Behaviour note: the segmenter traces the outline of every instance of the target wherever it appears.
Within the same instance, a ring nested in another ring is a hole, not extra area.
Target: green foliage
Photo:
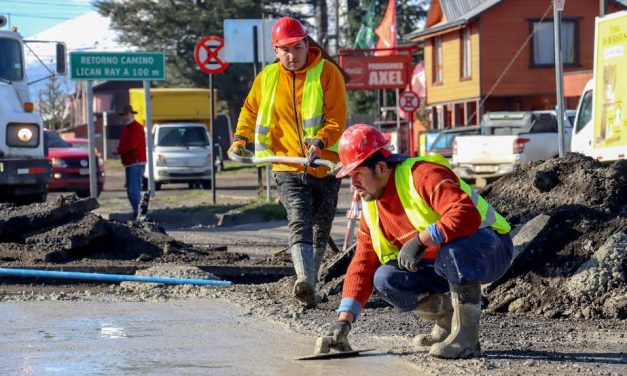
[[[403,36],[417,29],[421,20],[425,19],[430,1],[420,0],[412,0],[410,1],[396,1],[396,10],[398,41],[400,44]],[[348,8],[347,21],[344,31],[348,37],[343,48],[348,49],[352,48],[361,25],[367,15],[367,11],[371,3],[371,0],[348,0]],[[378,113],[376,96],[374,91],[352,91],[348,93],[349,113]],[[373,22],[373,28],[376,29],[382,20],[388,5],[388,0],[374,0],[375,4],[375,16]],[[395,97],[394,89],[385,91],[388,98],[387,103],[394,103]],[[421,50],[418,55],[422,55]]]
[[[95,2],[99,13],[111,18],[113,28],[121,32],[121,41],[148,51],[162,51],[166,54],[167,74],[167,81],[157,84],[169,87],[208,87],[208,75],[197,68],[193,56],[195,44],[203,37],[209,35],[223,36],[223,20],[229,18],[260,18],[261,8],[258,2],[246,0],[219,0],[203,1],[175,0],[142,0],[126,1],[103,0]],[[239,108],[252,83],[253,75],[252,65],[232,64],[225,72],[213,77],[213,86],[219,90],[219,99],[228,101],[230,107]]]
[[[112,21],[112,27],[121,33],[121,41],[147,51],[162,51],[166,54],[167,80],[155,84],[170,87],[208,87],[208,76],[197,68],[193,56],[195,44],[202,36],[213,35],[223,36],[223,19],[254,19],[285,16],[293,16],[302,21],[308,29],[314,30],[316,26],[309,21],[322,0],[122,0],[98,0],[94,2],[100,14],[109,17]],[[252,64],[231,64],[225,72],[213,76],[213,84],[219,91],[219,99],[227,101],[231,115],[237,114],[254,80],[254,72]],[[347,0],[349,12],[344,16],[348,22],[340,22],[341,31],[345,36],[339,48],[351,48],[370,0]],[[425,17],[424,0],[411,0],[407,2],[397,0],[397,28],[400,36],[416,29],[419,20]],[[370,92],[349,94],[351,110],[361,112],[374,105],[374,95]],[[376,0],[376,15],[374,21],[375,29],[380,22],[387,6],[388,0]]]

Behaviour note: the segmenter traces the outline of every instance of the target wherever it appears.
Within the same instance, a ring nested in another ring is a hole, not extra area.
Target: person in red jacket
[[[134,119],[136,113],[130,105],[126,105],[119,114],[124,119],[124,125],[120,134],[120,140],[117,149],[118,154],[121,156],[121,161],[125,168],[127,195],[133,211],[133,219],[137,218],[141,194],[142,181],[146,160],[146,137],[144,127]]]
[[[436,322],[431,334],[417,336],[413,342],[420,346],[430,346],[429,355],[442,358],[460,358],[480,356],[479,323],[481,311],[481,284],[495,281],[503,275],[511,263],[513,248],[508,222],[466,183],[455,175],[444,158],[438,155],[413,158],[398,154],[392,154],[390,144],[377,129],[365,124],[356,124],[347,129],[340,139],[339,156],[343,167],[336,177],[351,176],[353,186],[362,199],[362,212],[357,239],[357,248],[346,274],[337,319],[328,329],[326,335],[334,338],[333,348],[340,351],[350,350],[347,336],[374,289],[381,298],[402,311],[412,311],[423,319]]]

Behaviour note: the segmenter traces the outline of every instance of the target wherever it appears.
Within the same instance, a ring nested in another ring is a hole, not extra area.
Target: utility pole
[[[608,0],[599,0],[599,14],[601,17],[607,14],[608,10]]]
[[[554,27],[554,51],[555,69],[556,91],[556,112],[558,128],[558,148],[560,157],[564,157],[564,149],[563,102],[562,62],[561,39],[561,13],[564,6],[565,0],[554,0],[553,4],[554,12],[554,17],[553,21]]]

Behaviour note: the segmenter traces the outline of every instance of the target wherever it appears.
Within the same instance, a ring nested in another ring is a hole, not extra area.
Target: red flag
[[[376,34],[379,38],[376,47],[377,49],[384,48],[395,48],[397,44],[396,31],[396,23],[395,0],[389,0],[386,12],[380,24],[375,31]],[[385,51],[379,51],[375,52],[375,56],[387,56],[396,54],[395,50],[387,50]]]

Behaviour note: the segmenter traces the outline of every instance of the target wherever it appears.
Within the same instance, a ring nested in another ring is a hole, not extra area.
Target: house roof
[[[427,18],[426,28],[422,30],[416,30],[402,37],[406,40],[412,40],[442,31],[447,29],[466,24],[473,19],[492,7],[502,2],[504,0],[436,0],[432,2],[431,7],[439,7],[434,20],[430,20],[429,14]],[[624,0],[609,0],[613,3],[622,7],[626,7]],[[433,21],[432,26],[428,23]],[[429,9],[430,14],[433,9]]]
[[[404,39],[412,40],[423,36],[431,34],[457,26],[465,24],[485,11],[495,5],[496,5],[504,0],[440,0],[432,2],[432,6],[440,7],[442,14],[441,20],[437,20],[432,27],[427,26],[425,30],[416,30],[404,36]],[[428,16],[427,25],[429,21]]]

